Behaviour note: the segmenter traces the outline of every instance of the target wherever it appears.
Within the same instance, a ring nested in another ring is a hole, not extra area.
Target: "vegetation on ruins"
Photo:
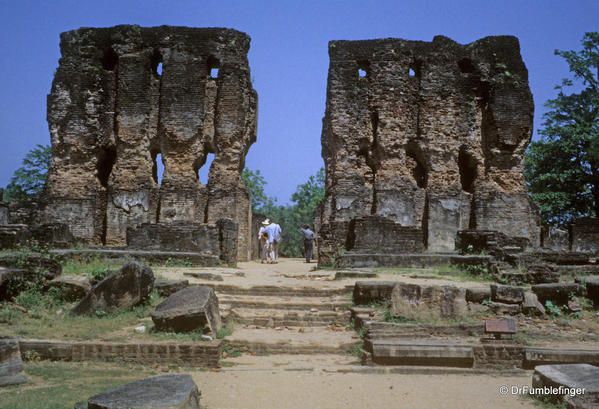
[[[244,169],[243,179],[252,197],[252,208],[255,213],[262,214],[281,225],[283,236],[280,250],[281,256],[292,257],[301,257],[303,253],[303,236],[299,228],[304,224],[313,225],[317,208],[324,196],[324,182],[325,176],[323,167],[315,174],[310,176],[306,182],[299,185],[291,197],[291,205],[278,205],[276,199],[268,197],[265,193],[264,188],[267,183],[259,170],[255,171]]]
[[[38,144],[26,154],[22,162],[22,166],[15,171],[5,191],[5,200],[10,201],[24,201],[30,199],[35,199],[39,197],[43,191],[51,158],[51,148],[46,145],[42,145]]]
[[[571,73],[571,78],[565,78],[556,88],[559,94],[545,104],[550,109],[544,116],[543,127],[540,131],[541,139],[532,143],[529,148],[525,163],[525,173],[533,199],[539,204],[544,221],[552,223],[563,224],[582,216],[599,216],[599,32],[585,33],[582,42],[582,49],[578,51],[568,51],[556,50],[555,54],[565,59]]]

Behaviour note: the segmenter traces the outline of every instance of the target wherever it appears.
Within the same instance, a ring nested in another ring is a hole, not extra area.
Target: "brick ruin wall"
[[[326,172],[325,201],[321,208],[320,261],[326,265],[342,249],[351,250],[352,220],[368,216],[382,233],[390,228],[388,221],[410,228],[421,229],[424,249],[437,252],[454,251],[457,231],[466,229],[499,231],[510,237],[526,238],[531,246],[539,246],[540,224],[537,210],[527,195],[522,171],[523,154],[531,138],[534,102],[528,85],[528,73],[520,55],[519,41],[513,36],[488,37],[463,46],[445,37],[438,36],[431,42],[390,39],[359,41],[333,41],[329,43],[329,65],[326,110],[323,122],[322,149]],[[417,248],[416,242],[393,249],[398,252]]]
[[[574,222],[571,226],[571,250],[574,252],[578,252],[599,254],[599,219],[587,217],[576,220]]]
[[[219,219],[228,218],[238,224],[238,259],[247,260],[250,249],[251,211],[249,195],[240,177],[249,147],[256,140],[257,95],[252,87],[247,56],[251,39],[245,34],[231,29],[208,28],[116,26],[111,28],[84,28],[63,33],[61,37],[61,57],[48,98],[48,119],[52,145],[52,159],[45,195],[46,206],[43,223],[58,222],[68,224],[77,240],[98,245],[121,246],[126,244],[126,229],[145,223],[165,224],[182,222],[215,224]],[[199,180],[199,169],[204,166],[210,153],[215,154],[206,185]],[[165,164],[162,182],[158,176],[158,162]]]

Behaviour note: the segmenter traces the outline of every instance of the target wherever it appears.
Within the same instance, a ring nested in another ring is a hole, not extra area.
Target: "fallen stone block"
[[[490,310],[494,313],[498,315],[516,315],[522,313],[522,308],[520,304],[510,304],[495,302],[491,301],[491,302],[487,304]]]
[[[595,409],[599,408],[599,394],[583,394],[585,395],[570,397],[572,396],[567,396],[564,400],[567,409]]]
[[[599,395],[599,368],[588,364],[568,364],[566,365],[542,365],[536,367],[533,375],[532,384],[533,388],[558,388],[552,395],[556,398],[563,398],[567,393],[561,393],[559,388],[575,389],[580,391],[584,390],[584,395]]]
[[[520,287],[496,284],[491,284],[491,300],[499,303],[510,304],[521,304],[524,300],[524,289]]]
[[[566,305],[572,296],[578,295],[580,291],[580,286],[575,283],[550,283],[546,284],[538,284],[531,287],[532,291],[536,294],[540,302],[544,305],[548,300],[558,305]]]
[[[89,278],[83,276],[68,275],[56,277],[48,283],[48,287],[56,289],[60,298],[69,301],[76,301],[80,300],[91,290],[92,286]]]
[[[26,245],[30,241],[31,237],[31,233],[27,225],[17,224],[8,224],[6,225],[0,225],[0,249],[12,249],[22,245]]]
[[[528,266],[526,273],[526,282],[534,284],[551,283],[555,283],[559,282],[560,275],[555,266],[550,265],[546,264],[535,264]]]
[[[585,281],[587,298],[589,298],[592,302],[595,307],[599,307],[599,276],[590,276],[592,277],[587,277]]]
[[[369,304],[375,302],[383,302],[391,300],[391,296],[393,289],[398,283],[393,281],[357,281],[354,286],[353,297],[354,304],[361,305]]]
[[[167,297],[172,294],[186,287],[190,284],[188,280],[177,280],[161,279],[157,279],[154,284],[154,287],[157,291],[160,296]]]
[[[164,331],[191,331],[199,329],[204,329],[207,325],[215,337],[221,326],[221,319],[219,313],[218,299],[213,289],[209,287],[197,286],[183,289],[169,296],[167,299],[157,306],[151,316],[157,330]]]
[[[482,287],[480,288],[468,288],[466,291],[466,302],[477,303],[479,304],[486,300],[491,300],[491,292],[490,287]]]
[[[524,301],[522,304],[522,312],[527,315],[534,316],[541,316],[545,314],[545,309],[543,305],[539,302],[536,294],[529,291],[525,291]]]
[[[27,378],[22,374],[23,366],[18,340],[15,338],[10,338],[0,337],[0,387],[4,386],[20,384],[27,382]]]
[[[89,314],[99,310],[106,312],[133,307],[142,303],[148,298],[153,288],[154,280],[154,275],[151,269],[148,267],[136,262],[131,262],[126,264],[118,271],[110,275],[92,287],[92,288],[80,302],[73,308],[72,312],[76,314]]]
[[[133,382],[94,396],[89,399],[87,405],[87,409],[194,409],[200,409],[200,392],[190,375],[182,374],[166,374],[152,377]]]

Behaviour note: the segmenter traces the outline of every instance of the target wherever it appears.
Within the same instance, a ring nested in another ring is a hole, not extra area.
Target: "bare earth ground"
[[[232,360],[238,365],[215,372],[196,372],[191,374],[202,392],[202,406],[207,409],[327,409],[332,408],[379,409],[492,409],[537,408],[532,400],[516,396],[501,396],[498,388],[503,385],[531,385],[531,374],[511,376],[443,374],[388,374],[366,373],[341,373],[335,371],[348,369],[347,361],[352,358],[328,356],[280,356],[245,356]]]

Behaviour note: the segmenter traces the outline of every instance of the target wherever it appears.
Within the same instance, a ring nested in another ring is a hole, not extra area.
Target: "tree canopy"
[[[4,193],[5,200],[10,201],[23,201],[38,198],[43,191],[51,158],[51,147],[39,144],[27,153],[22,162],[22,166],[15,171]]]
[[[303,236],[299,228],[305,224],[312,226],[316,215],[316,210],[324,196],[324,170],[322,167],[316,174],[309,177],[306,183],[299,185],[291,198],[292,205],[278,205],[275,199],[268,197],[264,191],[266,183],[259,170],[255,171],[245,169],[243,173],[243,179],[252,196],[252,208],[255,213],[263,214],[280,225],[282,229],[282,241],[279,249],[281,256],[294,257],[301,257],[303,252]]]
[[[566,224],[574,218],[584,216],[599,216],[599,32],[593,32],[584,34],[581,51],[564,51],[556,50],[555,54],[564,58],[569,67],[571,78],[565,78],[556,88],[558,95],[546,103],[548,110],[544,115],[543,127],[539,131],[541,139],[532,143],[529,148],[525,160],[525,174],[533,199],[539,204],[544,221],[556,224]]]

